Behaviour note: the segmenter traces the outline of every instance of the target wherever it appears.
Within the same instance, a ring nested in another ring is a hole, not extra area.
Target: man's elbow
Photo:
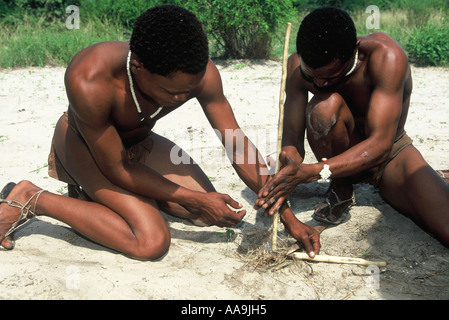
[[[101,164],[100,162],[98,165],[100,170],[107,179],[113,184],[123,188],[127,188],[126,187],[129,175],[129,169],[132,165],[132,163],[128,161],[124,163],[121,162],[117,163],[113,163],[109,162]]]

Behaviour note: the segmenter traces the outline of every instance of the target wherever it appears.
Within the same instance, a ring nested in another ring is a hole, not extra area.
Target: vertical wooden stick
[[[279,111],[278,130],[277,149],[276,174],[280,168],[280,164],[279,157],[282,147],[283,124],[284,112],[284,100],[286,83],[287,73],[287,64],[288,56],[289,42],[291,31],[291,23],[287,23],[287,27],[284,42],[283,60],[282,67],[282,73],[280,93],[279,104]],[[272,247],[273,252],[277,250],[277,231],[279,216],[279,211],[276,211],[273,217]]]

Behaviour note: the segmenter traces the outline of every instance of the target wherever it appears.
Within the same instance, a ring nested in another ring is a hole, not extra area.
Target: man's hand
[[[230,227],[235,225],[242,220],[246,213],[246,210],[235,211],[230,208],[237,209],[241,209],[243,206],[229,196],[229,195],[216,192],[211,192],[203,194],[190,204],[183,206],[194,215],[196,216],[195,220],[198,220],[207,225],[215,225],[221,227]]]
[[[260,190],[255,203],[256,207],[260,207],[266,209],[271,206],[268,212],[269,215],[274,214],[280,207],[287,197],[300,182],[302,182],[302,165],[290,158],[286,156],[286,152],[282,151],[279,157],[281,164],[281,170],[276,175],[269,178],[265,184]]]
[[[312,258],[317,254],[318,254],[321,247],[320,240],[320,233],[316,229],[301,222],[291,213],[289,216],[284,218],[281,216],[282,221],[284,224],[286,231],[294,238],[299,242],[303,244],[306,252]],[[286,211],[285,214],[287,216]]]

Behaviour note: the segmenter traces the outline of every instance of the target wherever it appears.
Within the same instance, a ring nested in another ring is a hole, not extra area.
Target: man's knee
[[[341,110],[346,104],[342,96],[337,93],[328,93],[326,94],[317,94],[312,98],[307,106],[307,128],[315,140],[319,140],[327,136],[338,122]]]
[[[171,239],[170,234],[168,230],[162,230],[143,236],[139,237],[136,241],[138,243],[132,255],[134,258],[142,260],[156,260],[161,258],[168,252],[170,245]]]

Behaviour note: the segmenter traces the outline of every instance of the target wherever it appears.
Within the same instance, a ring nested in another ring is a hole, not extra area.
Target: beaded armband
[[[324,161],[324,166],[322,170],[321,169],[320,174],[321,178],[317,181],[320,183],[326,183],[330,181],[329,179],[332,173],[331,172],[329,168],[328,161],[326,158],[322,158],[323,163]]]

